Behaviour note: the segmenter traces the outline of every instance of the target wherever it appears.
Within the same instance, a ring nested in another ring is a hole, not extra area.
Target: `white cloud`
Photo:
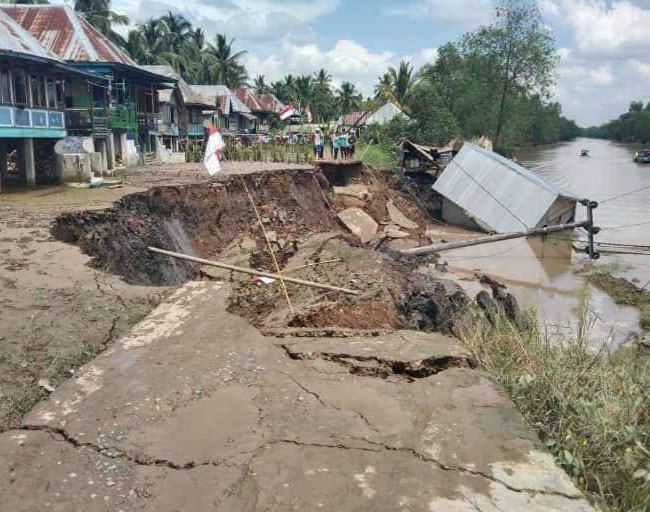
[[[374,90],[374,86],[379,76],[386,72],[389,67],[396,67],[402,59],[411,62],[416,70],[424,64],[436,60],[437,48],[425,48],[413,55],[400,56],[390,51],[372,52],[354,40],[340,39],[330,49],[324,49],[313,43],[296,44],[286,39],[280,45],[279,51],[265,57],[260,56],[254,52],[247,54],[244,61],[250,76],[264,75],[268,82],[277,80],[288,74],[311,74],[321,68],[327,69],[334,78],[333,85],[337,88],[342,81],[351,81],[366,96],[371,96]]]
[[[608,2],[601,0],[557,0],[553,2],[547,0],[546,5],[553,5],[561,22],[570,27],[577,48],[585,56],[599,57],[604,56],[620,58],[624,58],[647,54],[650,43],[650,9],[642,7],[627,0],[615,0]]]
[[[426,16],[431,18],[436,21],[449,25],[466,28],[488,23],[492,18],[494,10],[494,5],[492,0],[419,0],[417,4],[413,6],[392,8],[387,10],[385,14],[394,15],[401,15],[413,17],[419,17]]]
[[[181,2],[173,0],[113,0],[113,9],[127,15],[134,25],[152,17],[159,16],[170,11],[183,15],[195,25],[204,29],[210,39],[218,32],[234,36],[240,41],[271,42],[289,33],[299,40],[314,40],[314,33],[310,23],[322,16],[333,11],[339,6],[340,0],[188,0]]]

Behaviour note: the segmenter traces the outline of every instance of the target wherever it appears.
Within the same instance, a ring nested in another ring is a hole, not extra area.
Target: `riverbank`
[[[64,261],[82,277],[69,274],[67,265],[45,260],[47,271],[75,289],[92,288],[85,275],[119,297],[142,290],[150,293],[136,296],[151,310],[151,284],[157,290],[181,287],[142,321],[121,337],[117,332],[100,347],[103,352],[80,368],[66,362],[71,380],[52,380],[55,391],[0,437],[8,465],[1,468],[0,505],[14,511],[49,505],[72,510],[137,509],[146,506],[157,510],[202,509],[217,502],[223,510],[239,510],[254,502],[278,511],[308,503],[322,503],[324,508],[393,510],[406,507],[423,510],[480,503],[485,507],[578,510],[592,510],[524,423],[511,402],[476,365],[453,335],[482,313],[456,284],[418,272],[421,263],[394,259],[394,249],[447,235],[397,186],[363,174],[358,187],[333,193],[312,170],[295,170],[245,172],[210,183],[182,182],[182,171],[175,172],[176,185],[148,188],[143,173],[135,173],[139,189],[120,197],[122,191],[61,189],[31,199],[37,204],[8,206],[18,216],[35,209],[55,223],[54,235],[67,243],[47,238],[47,252]],[[242,184],[242,178],[252,192],[282,268],[297,268],[294,277],[356,289],[361,295],[350,297],[289,285],[290,307],[277,284],[265,285],[237,275],[179,263],[140,250],[150,244],[195,251],[200,256],[271,270],[264,238]],[[339,222],[337,215],[351,208],[361,208],[378,221],[382,242],[363,243]],[[70,328],[80,340],[92,333],[90,319],[61,301],[55,314],[62,319],[73,319]],[[31,270],[15,276],[25,295],[37,296],[40,288],[23,286]],[[23,331],[11,334],[10,347],[31,343]],[[406,217],[391,218],[388,201]],[[96,200],[112,192],[119,200],[106,209],[110,199]],[[29,386],[39,387],[36,365]],[[432,260],[421,265],[443,268],[443,262]],[[58,203],[44,211],[39,199]],[[24,240],[27,252],[40,242]],[[135,307],[128,301],[120,319]],[[84,295],[81,302],[102,310]],[[86,199],[65,200],[67,193]],[[3,289],[3,301],[12,295]]]

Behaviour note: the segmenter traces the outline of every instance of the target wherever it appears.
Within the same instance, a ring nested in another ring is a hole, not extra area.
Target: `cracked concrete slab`
[[[23,427],[0,434],[0,511],[155,511],[202,510],[246,511],[329,510],[425,511],[474,510],[584,511],[593,510],[527,427],[506,395],[483,373],[471,368],[469,355],[450,338],[408,331],[350,338],[266,338],[244,320],[225,311],[226,286],[218,283],[188,283],[117,343],[79,371],[76,378],[65,383],[25,418]],[[467,364],[446,364],[425,375],[357,373],[339,360],[414,368],[426,361],[462,362]]]

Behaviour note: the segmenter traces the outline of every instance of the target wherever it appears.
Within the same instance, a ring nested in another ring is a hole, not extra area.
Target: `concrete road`
[[[0,434],[0,511],[104,512],[109,511],[365,511],[587,511],[594,510],[543,448],[503,392],[481,372],[472,368],[471,357],[454,340],[440,335],[402,331],[385,335],[346,338],[264,337],[244,320],[225,311],[226,286],[213,283],[188,283],[118,342],[65,383],[24,418],[23,427]]]

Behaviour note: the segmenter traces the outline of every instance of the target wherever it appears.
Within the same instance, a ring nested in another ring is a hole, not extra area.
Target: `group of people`
[[[357,140],[356,134],[354,130],[347,132],[343,130],[332,131],[328,135],[330,153],[332,160],[338,160],[340,155],[341,160],[350,160],[354,158]],[[315,159],[323,159],[324,151],[325,137],[320,128],[316,128],[312,133],[312,141]]]

